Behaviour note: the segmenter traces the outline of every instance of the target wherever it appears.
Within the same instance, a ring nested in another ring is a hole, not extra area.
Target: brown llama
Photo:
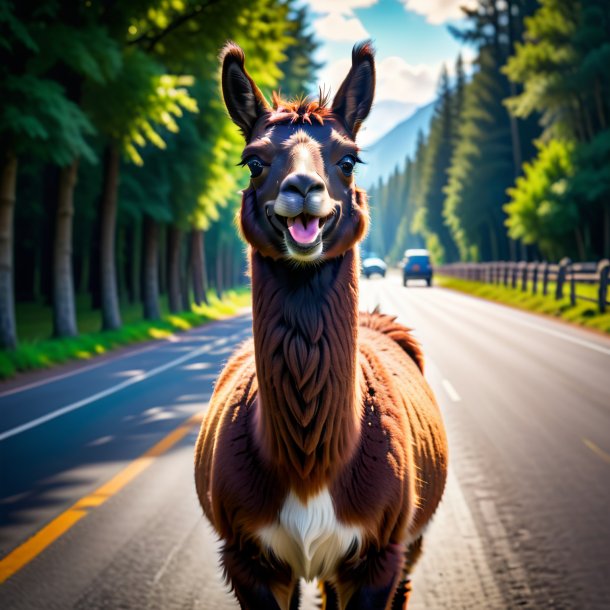
[[[223,541],[221,558],[226,576],[242,608],[266,610],[297,610],[300,602],[300,579],[319,581],[325,609],[369,610],[406,608],[410,588],[409,572],[420,551],[422,533],[440,501],[446,479],[447,445],[442,421],[433,395],[422,374],[423,360],[420,348],[407,329],[385,314],[358,314],[359,259],[357,245],[367,231],[368,209],[365,192],[355,186],[353,170],[359,160],[355,137],[372,104],[375,81],[374,54],[369,42],[353,49],[351,69],[329,108],[325,100],[288,102],[275,95],[271,108],[245,69],[244,51],[229,42],[223,51],[222,88],[229,114],[246,138],[242,161],[251,171],[251,183],[243,194],[240,224],[249,249],[253,304],[253,337],[234,354],[219,377],[196,447],[196,486],[202,508]]]

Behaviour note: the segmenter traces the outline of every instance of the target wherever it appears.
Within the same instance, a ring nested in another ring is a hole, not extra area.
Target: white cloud
[[[423,64],[412,66],[403,59],[397,56],[390,56],[377,63],[377,87],[376,100],[395,100],[412,103],[421,104],[427,103],[434,98],[441,67],[437,65],[429,65]]]
[[[363,8],[371,6],[377,3],[378,0],[307,0],[307,3],[314,12],[325,13],[333,12],[336,13],[351,13],[354,8]]]
[[[354,14],[353,9],[364,8],[375,4],[378,0],[328,0],[308,0],[309,5],[313,12],[319,14],[312,24],[318,36],[323,40],[355,42],[370,37],[360,20]]]
[[[410,104],[423,105],[434,99],[441,68],[441,65],[430,65],[424,64],[412,66],[403,59],[397,56],[391,56],[376,62],[377,80],[375,101],[392,100]],[[351,67],[351,59],[343,58],[325,66],[319,76],[319,82],[335,93]]]
[[[346,41],[353,42],[371,37],[357,17],[333,12],[315,20],[313,25],[318,36],[323,39],[335,41]]]
[[[405,5],[406,9],[424,15],[429,23],[436,25],[444,23],[447,21],[461,18],[463,14],[459,7],[466,6],[473,9],[477,4],[477,0],[402,0]]]

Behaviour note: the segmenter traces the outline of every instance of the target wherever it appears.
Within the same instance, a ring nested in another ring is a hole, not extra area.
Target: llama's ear
[[[333,112],[340,117],[351,135],[355,136],[364,120],[368,115],[372,105],[375,88],[375,76],[374,51],[371,41],[367,41],[354,46],[352,54],[352,67],[339,89],[333,101],[332,108]]]
[[[243,50],[233,42],[228,42],[221,53],[222,69],[222,88],[224,100],[230,116],[234,123],[239,127],[247,141],[250,139],[254,125],[260,116],[270,110],[269,106],[263,95],[245,69],[245,56]]]

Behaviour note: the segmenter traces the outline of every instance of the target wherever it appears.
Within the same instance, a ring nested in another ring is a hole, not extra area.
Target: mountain
[[[381,138],[389,132],[400,123],[410,117],[418,108],[417,104],[391,100],[385,100],[374,104],[371,111],[358,135],[358,141],[361,147],[368,147]]]
[[[410,117],[400,123],[385,135],[368,147],[363,147],[361,155],[365,164],[358,168],[357,184],[362,187],[368,188],[377,182],[381,176],[385,181],[398,165],[402,169],[408,156],[413,156],[416,148],[418,134],[421,130],[427,136],[434,111],[435,102],[431,102],[415,111]]]

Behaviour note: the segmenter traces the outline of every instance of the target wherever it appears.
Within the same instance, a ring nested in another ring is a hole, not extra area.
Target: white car
[[[387,265],[381,258],[375,257],[366,257],[362,262],[362,271],[366,278],[368,278],[375,273],[379,274],[383,277],[385,277],[387,269]]]

